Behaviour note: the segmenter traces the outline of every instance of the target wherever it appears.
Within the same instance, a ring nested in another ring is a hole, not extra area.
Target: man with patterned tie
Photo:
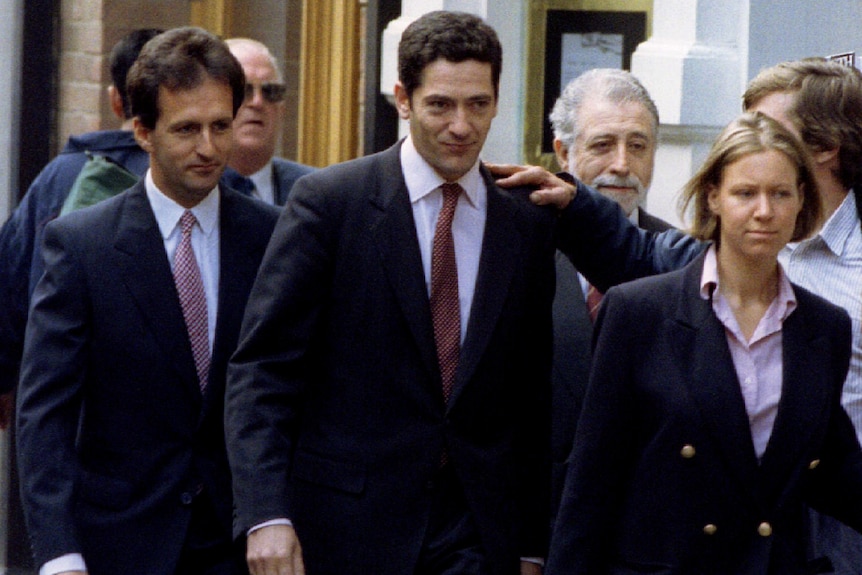
[[[673,228],[670,224],[646,212],[643,206],[651,183],[658,138],[659,118],[656,105],[638,79],[626,70],[600,68],[587,71],[568,83],[554,105],[550,118],[554,133],[553,145],[560,168],[618,203],[631,222],[648,231],[660,232]],[[591,346],[593,326],[602,294],[584,278],[562,252],[556,254],[556,291],[553,307],[554,329],[554,358],[552,376],[552,521],[555,516],[591,364]]]
[[[462,13],[432,11],[406,28],[399,47],[399,81],[395,88],[398,113],[411,124],[408,137],[386,151],[315,172],[297,182],[276,229],[249,300],[240,343],[229,370],[225,424],[236,495],[236,536],[248,535],[248,558],[252,573],[343,575],[347,573],[512,575],[538,572],[547,546],[549,395],[554,212],[531,205],[526,192],[499,190],[478,159],[496,111],[502,51],[495,32],[478,17]]]
[[[143,180],[119,196],[51,222],[45,229],[45,276],[35,289],[25,344],[18,404],[19,462],[26,517],[37,562],[45,574],[70,572],[227,575],[246,571],[242,550],[231,539],[232,496],[223,433],[223,408],[226,364],[235,347],[246,300],[278,214],[276,209],[217,184],[231,149],[232,121],[244,97],[245,83],[242,68],[221,40],[198,28],[181,28],[166,32],[147,44],[130,73],[128,83],[136,140],[149,155],[150,167]]]

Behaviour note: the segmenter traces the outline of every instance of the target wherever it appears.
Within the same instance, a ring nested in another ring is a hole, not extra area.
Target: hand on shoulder
[[[544,168],[537,166],[522,166],[511,164],[484,164],[490,172],[497,179],[496,184],[504,188],[521,187],[532,187],[537,189],[529,195],[532,202],[538,205],[552,205],[560,209],[567,207],[577,194],[577,186],[562,179]]]

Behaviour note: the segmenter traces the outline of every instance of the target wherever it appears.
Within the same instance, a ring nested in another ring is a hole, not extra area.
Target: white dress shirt
[[[461,340],[463,344],[468,325],[481,254],[487,211],[487,190],[479,169],[478,159],[471,169],[456,182],[466,191],[459,198],[452,224],[452,231],[455,248],[461,318]],[[410,198],[426,283],[429,296],[431,287],[431,259],[434,235],[438,216],[442,206],[443,198],[440,186],[446,182],[420,155],[413,144],[412,139],[408,136],[402,145],[400,155],[402,170]]]
[[[249,178],[255,185],[255,189],[251,195],[271,205],[275,205],[274,176],[272,161],[270,160],[265,166],[258,171],[250,175]]]

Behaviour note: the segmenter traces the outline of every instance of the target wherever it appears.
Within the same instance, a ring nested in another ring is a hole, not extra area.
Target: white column
[[[0,56],[0,149],[5,151],[0,157],[0,222],[5,222],[14,205],[18,189],[18,172],[17,168],[20,97],[20,81],[23,10],[23,0],[3,0],[0,4]]]
[[[649,211],[673,223],[681,224],[676,208],[678,192],[701,163],[718,131],[741,111],[741,96],[746,82],[748,38],[748,0],[655,0],[653,7],[653,35],[638,47],[632,57],[632,71],[643,83],[657,104],[661,122],[655,171],[647,205]]]
[[[0,150],[5,151],[0,156],[0,222],[5,222],[14,206],[18,193],[18,179],[17,160],[19,153],[18,139],[19,129],[21,50],[23,27],[23,0],[3,0],[0,4],[0,63]],[[0,572],[5,572],[7,565],[8,514],[10,469],[9,452],[9,433],[0,431]]]

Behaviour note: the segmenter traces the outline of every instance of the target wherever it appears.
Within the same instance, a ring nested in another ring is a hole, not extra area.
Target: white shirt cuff
[[[70,553],[51,560],[42,565],[39,571],[39,575],[54,575],[68,571],[87,571],[87,569],[82,555],[78,553]]]
[[[254,532],[262,528],[270,526],[279,525],[283,525],[292,526],[292,522],[286,518],[278,518],[263,522],[252,527],[248,530],[247,535],[250,535]]]

